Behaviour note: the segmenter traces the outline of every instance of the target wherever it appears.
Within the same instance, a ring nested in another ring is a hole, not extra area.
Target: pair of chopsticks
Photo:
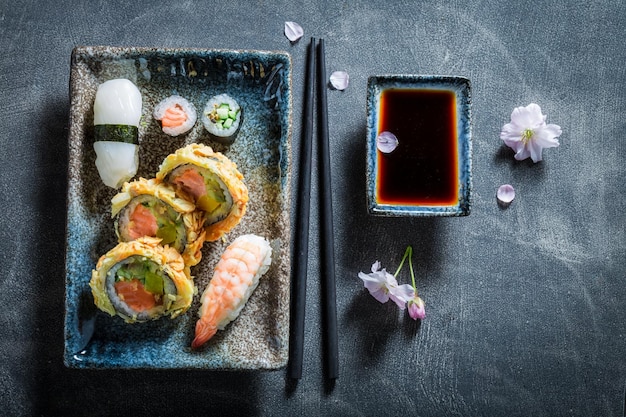
[[[296,240],[292,308],[292,331],[290,339],[290,352],[289,377],[296,380],[302,377],[306,297],[306,286],[308,258],[311,168],[311,160],[313,144],[313,135],[316,57],[315,53],[316,39],[312,37],[308,50],[306,84],[304,106],[304,126],[301,147],[298,195],[297,236]],[[326,365],[326,377],[335,380],[338,376],[338,352],[334,258],[334,246],[330,168],[327,94],[324,40],[320,39],[317,45],[318,67],[318,102],[319,130],[318,134],[320,157],[319,162],[320,174],[319,181],[321,209],[320,215],[321,271],[323,308],[322,310]]]

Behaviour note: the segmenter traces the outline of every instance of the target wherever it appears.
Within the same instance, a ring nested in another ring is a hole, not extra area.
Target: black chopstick
[[[318,85],[319,99],[318,106],[319,128],[320,176],[319,180],[321,208],[320,218],[321,266],[322,293],[323,297],[324,338],[326,358],[326,374],[329,379],[336,379],[338,375],[338,351],[336,307],[336,296],[334,246],[330,161],[327,94],[324,40],[320,39],[318,43]]]
[[[313,115],[315,76],[315,38],[311,38],[311,43],[308,49],[308,57],[303,118],[304,129],[301,144],[299,175],[299,185],[297,191],[297,202],[298,212],[296,218],[296,223],[295,258],[292,297],[292,321],[290,341],[290,360],[288,374],[291,379],[300,379],[302,375],[306,290],[309,230],[311,174],[311,165],[313,122]]]

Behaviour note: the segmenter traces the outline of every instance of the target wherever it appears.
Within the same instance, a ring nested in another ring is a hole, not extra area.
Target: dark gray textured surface
[[[620,416],[624,414],[626,313],[626,246],[624,205],[626,81],[624,34],[626,7],[622,1],[536,3],[487,1],[455,2],[258,2],[207,4],[203,2],[40,2],[23,0],[0,5],[0,93],[2,151],[0,158],[1,257],[5,272],[0,280],[1,328],[0,404],[5,415],[376,415],[569,415]],[[295,387],[287,383],[284,372],[161,372],[68,370],[63,367],[63,284],[69,57],[74,45],[210,47],[289,50],[294,68],[294,156],[298,155],[305,49],[310,35],[326,39],[327,71],[347,70],[352,82],[345,92],[329,91],[341,375],[332,390],[324,381],[321,366],[316,232],[317,212],[312,219],[304,377]],[[368,217],[365,207],[365,86],[369,74],[400,73],[463,75],[471,79],[473,90],[473,213],[465,219],[392,219]],[[378,259],[393,271],[407,243],[414,245],[419,285],[429,316],[417,325],[389,305],[380,305],[364,292],[356,274]],[[551,122],[562,126],[561,147],[547,151],[542,163],[514,162],[511,152],[500,144],[499,132],[514,106],[538,102]],[[507,181],[515,186],[519,195],[508,209],[499,209],[495,199],[496,188]],[[298,21],[305,29],[305,39],[291,46],[282,33],[285,20]]]

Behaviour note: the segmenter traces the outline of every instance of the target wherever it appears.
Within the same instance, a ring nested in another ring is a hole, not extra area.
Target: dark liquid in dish
[[[458,191],[459,185],[456,116],[456,99],[454,91],[421,89],[386,89],[381,94],[378,133],[385,131],[393,133],[399,141],[398,147],[391,153],[378,152],[377,200],[379,204],[424,205],[431,206],[449,206],[458,204]]]

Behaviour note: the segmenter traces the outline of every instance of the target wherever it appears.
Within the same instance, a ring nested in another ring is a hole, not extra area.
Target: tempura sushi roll
[[[139,89],[128,79],[113,79],[100,84],[96,93],[94,105],[94,149],[97,157],[95,163],[99,174],[105,185],[116,189],[134,176],[138,169],[138,129],[142,111],[142,99]]]
[[[94,270],[89,284],[97,307],[113,316],[118,315],[129,323],[153,320],[169,315],[173,318],[186,311],[191,304],[195,290],[191,277],[185,273],[184,262],[180,254],[173,248],[160,245],[160,239],[145,237],[129,242],[122,242],[100,258]]]
[[[111,207],[112,217],[116,218],[115,225],[115,230],[120,242],[128,242],[144,236],[161,238],[161,244],[170,246],[182,254],[186,266],[195,266],[201,259],[201,248],[204,242],[203,218],[195,209],[195,205],[189,201],[178,197],[171,186],[160,182],[155,179],[148,180],[141,178],[133,182],[125,183],[121,191],[111,201]]]
[[[204,109],[201,120],[205,128],[213,140],[225,144],[229,144],[234,141],[243,121],[243,110],[233,98],[226,94],[221,94],[211,98],[207,103]]]
[[[177,95],[165,98],[153,109],[153,117],[160,122],[163,132],[170,136],[176,136],[187,133],[195,125],[197,118],[195,106],[185,98]]]
[[[156,175],[157,179],[172,185],[179,196],[193,202],[198,210],[202,212],[207,241],[215,241],[228,232],[239,223],[246,210],[248,199],[248,190],[243,181],[243,176],[238,170],[235,164],[222,154],[214,151],[209,146],[198,144],[191,144],[166,157]]]

